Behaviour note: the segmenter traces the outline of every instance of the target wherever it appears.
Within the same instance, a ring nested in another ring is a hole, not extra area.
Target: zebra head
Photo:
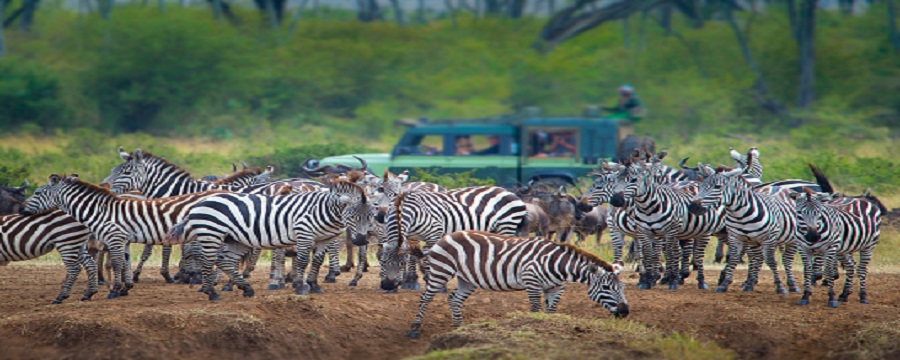
[[[342,221],[347,230],[354,245],[361,246],[367,244],[367,235],[369,231],[369,225],[368,220],[370,215],[370,211],[365,190],[360,186],[345,180],[336,179],[331,181],[330,191],[339,197],[339,201],[342,205],[341,216]]]
[[[403,193],[388,209],[385,214],[380,215],[385,227],[385,236],[380,245],[380,251],[381,281],[380,290],[391,291],[396,289],[401,282],[401,256],[402,240],[407,236],[406,231],[408,227],[407,217],[402,215],[402,206],[399,212],[396,203],[402,202],[405,197]]]
[[[58,209],[62,201],[60,194],[60,189],[64,179],[61,175],[53,174],[49,178],[48,184],[42,185],[35,190],[32,196],[27,199],[24,209],[20,212],[24,215],[34,215]],[[77,179],[77,174],[71,176]]]
[[[146,181],[148,171],[144,159],[143,153],[141,149],[136,149],[133,154],[129,154],[120,147],[119,150],[120,156],[125,162],[113,167],[108,177],[100,184],[101,186],[108,185],[111,191],[116,194],[122,194],[134,190],[140,190],[142,186]]]
[[[727,171],[723,168],[715,169],[707,165],[700,163],[699,169],[704,179],[700,186],[697,194],[692,200],[687,209],[694,215],[701,215],[709,209],[716,208],[723,205],[731,204],[737,187],[737,180],[744,180],[741,176],[743,170],[739,168],[734,170]]]
[[[823,233],[827,233],[827,227],[823,220],[822,214],[825,212],[825,203],[832,200],[832,195],[827,193],[817,193],[803,186],[803,193],[791,192],[790,196],[794,201],[794,205],[798,216],[806,230],[804,233],[804,238],[807,244],[815,248],[822,246]]]
[[[648,165],[645,163],[633,163],[626,171],[623,175],[623,182],[619,187],[619,191],[615,192],[610,200],[612,206],[621,208],[627,206],[636,197],[644,196],[649,191],[654,179],[654,170],[653,165]]]
[[[386,169],[384,175],[381,186],[384,194],[389,201],[393,201],[402,191],[402,184],[408,180],[409,172],[410,171],[406,170],[399,174],[395,175]]]
[[[625,167],[619,164],[602,164],[603,172],[591,173],[597,177],[587,192],[582,196],[582,200],[586,200],[588,205],[594,207],[604,203],[610,202],[615,193],[620,192],[622,187],[625,183],[625,174],[627,174]]]
[[[603,267],[593,265],[588,269],[590,273],[588,295],[590,299],[600,304],[612,313],[617,317],[626,317],[629,313],[627,302],[624,294],[625,284],[619,279],[619,275],[624,266],[622,262],[618,261],[612,264],[612,271],[609,271]]]

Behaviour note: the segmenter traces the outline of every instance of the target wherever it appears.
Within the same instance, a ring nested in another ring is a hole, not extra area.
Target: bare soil
[[[88,302],[77,301],[84,286],[83,273],[70,299],[60,305],[50,305],[65,272],[62,266],[25,264],[0,268],[0,359],[95,358],[184,358],[188,357],[258,359],[296,358],[311,359],[393,359],[425,353],[435,336],[453,331],[444,296],[439,295],[429,308],[421,339],[411,340],[404,337],[417,308],[419,292],[409,291],[389,295],[377,290],[377,268],[367,274],[356,288],[346,286],[351,276],[344,273],[336,284],[322,284],[325,294],[297,296],[290,290],[266,291],[267,278],[260,272],[251,279],[258,296],[244,299],[239,292],[224,293],[221,302],[208,302],[205,295],[186,285],[165,284],[155,268],[148,268],[129,296],[107,301],[105,290]],[[735,285],[728,294],[698,290],[693,279],[676,292],[660,288],[642,291],[630,286],[627,293],[632,319],[664,331],[675,331],[734,350],[740,358],[760,359],[844,357],[845,351],[852,350],[852,336],[871,324],[897,324],[900,319],[900,274],[874,273],[869,275],[869,305],[859,304],[856,293],[838,309],[826,308],[825,288],[817,288],[809,307],[796,306],[800,294],[776,295],[768,272],[764,272],[755,292],[744,293]],[[525,294],[478,291],[466,303],[463,314],[467,323],[497,321],[513,311],[527,311],[529,307]],[[571,283],[564,295],[558,311],[579,318],[609,317],[608,312],[586,298],[586,286]],[[746,273],[738,271],[735,284],[742,282]],[[716,279],[719,272],[710,270],[706,277]]]

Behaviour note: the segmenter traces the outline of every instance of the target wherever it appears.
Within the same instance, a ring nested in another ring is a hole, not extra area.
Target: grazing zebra
[[[846,302],[851,292],[855,268],[860,280],[860,303],[868,304],[866,285],[868,265],[879,239],[881,218],[887,211],[883,204],[875,197],[867,193],[861,197],[836,197],[832,194],[815,192],[808,190],[802,194],[791,193],[797,212],[805,225],[806,231],[800,242],[802,251],[808,253],[804,260],[808,261],[814,255],[825,258],[825,281],[829,288],[828,306],[837,308],[839,302]],[[839,256],[846,273],[843,291],[836,301],[833,286],[837,274],[836,263]],[[804,271],[804,293],[799,305],[808,305],[811,292],[811,271]],[[855,252],[859,252],[859,263],[857,268],[851,254]],[[822,173],[811,165],[814,173]],[[805,263],[805,268],[809,269],[812,264]]]
[[[386,239],[382,247],[382,273],[381,290],[394,291],[400,283],[400,257],[398,252],[401,246],[405,246],[407,239],[419,239],[424,241],[426,251],[443,236],[455,231],[468,230],[480,230],[505,235],[516,235],[522,228],[526,213],[525,204],[514,194],[500,187],[488,186],[478,186],[451,190],[442,192],[429,192],[413,191],[400,194],[395,200],[386,217]],[[408,274],[402,287],[413,289],[418,288],[417,273]],[[428,276],[428,263],[426,258],[422,265],[423,273]]]
[[[666,251],[666,277],[670,290],[676,290],[680,282],[690,271],[687,265],[677,263],[682,257],[682,242],[692,245],[694,264],[697,268],[698,289],[707,289],[702,264],[703,255],[710,236],[721,232],[724,228],[723,210],[720,206],[715,211],[693,214],[688,211],[688,207],[696,192],[694,183],[675,184],[669,183],[657,156],[651,165],[641,162],[632,164],[628,182],[621,192],[615,194],[609,202],[614,206],[625,204],[625,199],[631,199],[635,210],[634,220],[638,229],[644,270],[638,285],[642,289],[650,289],[659,278],[660,250],[664,244]],[[656,246],[653,239],[663,240],[660,245]]]
[[[0,216],[0,266],[4,266],[13,261],[20,261],[33,259],[48,253],[55,248],[60,254],[67,273],[59,294],[51,304],[59,304],[69,297],[74,284],[83,266],[88,275],[88,282],[83,294],[82,301],[90,300],[92,296],[98,292],[97,267],[93,258],[86,253],[86,244],[90,236],[90,230],[68,215],[61,211],[51,211],[30,215],[10,215]]]
[[[325,247],[346,228],[358,237],[364,236],[368,228],[367,204],[364,190],[356,184],[342,180],[333,180],[329,192],[315,192],[277,196],[270,196],[251,194],[223,193],[211,196],[193,206],[183,222],[172,228],[169,241],[195,241],[201,246],[203,254],[201,258],[203,281],[202,291],[209,295],[209,300],[221,299],[213,287],[212,269],[214,264],[230,277],[243,292],[244,296],[253,296],[254,292],[249,283],[238,276],[236,268],[237,260],[251,248],[275,249],[293,245],[298,253],[294,263],[295,276],[294,283],[297,294],[322,293],[316,281],[318,269],[324,259]],[[314,248],[315,252],[308,279],[304,279],[306,266],[309,262],[309,253]]]
[[[448,298],[453,324],[457,327],[463,324],[461,307],[464,301],[478,288],[499,291],[526,290],[533,313],[545,308],[547,313],[554,313],[567,282],[580,282],[588,285],[588,296],[618,317],[627,317],[629,310],[624,293],[625,286],[618,276],[623,267],[620,261],[610,264],[590,253],[572,245],[555,243],[542,237],[510,237],[477,231],[458,231],[445,236],[423,255],[431,262],[431,272],[426,281],[426,287],[421,296],[418,311],[407,337],[418,338],[427,306],[434,296],[455,276],[458,280],[458,287]],[[542,293],[544,298],[542,307],[541,299]]]
[[[90,229],[91,233],[107,246],[115,270],[114,285],[108,297],[124,296],[133,285],[130,269],[125,258],[125,251],[129,243],[160,244],[165,240],[169,229],[182,220],[191,206],[204,198],[217,192],[205,192],[152,200],[138,200],[127,198],[120,198],[107,189],[82,181],[75,175],[64,177],[57,175],[50,175],[48,184],[38,188],[26,203],[24,214],[34,214],[59,208]]]
[[[689,207],[690,212],[694,214],[708,213],[707,209],[725,207],[725,222],[728,232],[728,241],[729,247],[728,262],[720,277],[716,292],[725,292],[732,281],[734,269],[739,261],[739,248],[745,248],[750,261],[747,280],[743,285],[743,291],[752,291],[758,280],[758,275],[764,260],[773,273],[777,294],[787,294],[779,276],[775,256],[776,247],[783,245],[785,249],[782,256],[782,261],[786,272],[788,286],[791,292],[799,292],[792,271],[792,265],[800,232],[795,209],[788,195],[789,191],[775,189],[772,193],[759,191],[741,176],[743,169],[730,170],[722,167],[715,169],[700,163],[700,170],[705,178]]]

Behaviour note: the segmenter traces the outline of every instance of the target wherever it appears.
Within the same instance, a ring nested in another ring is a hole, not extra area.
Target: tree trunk
[[[721,3],[724,9],[725,18],[734,34],[739,45],[745,61],[753,74],[756,78],[752,87],[754,94],[754,100],[764,109],[786,119],[784,108],[779,102],[769,97],[768,88],[763,78],[758,65],[753,58],[746,39],[736,23],[732,13],[732,2],[729,0],[723,0]]]
[[[574,4],[566,7],[551,16],[543,28],[537,42],[532,45],[536,50],[544,52],[548,51],[557,45],[584,32],[600,25],[606,22],[621,19],[635,12],[653,8],[663,3],[663,0],[625,0],[614,2],[605,2],[602,7],[595,10],[583,11],[595,2],[589,0],[579,0]]]
[[[887,0],[888,13],[888,17],[890,37],[892,44],[893,51],[896,52],[900,51],[900,36],[898,33],[896,23],[896,17],[894,0]]]
[[[3,33],[4,27],[2,23],[5,7],[5,0],[0,0],[0,60],[4,57],[6,51],[5,46],[4,31]]]
[[[791,34],[795,42],[799,43],[799,28],[797,18],[797,14],[796,5],[794,0],[786,0],[787,14],[791,30]]]
[[[672,10],[672,4],[666,4],[661,6],[661,26],[664,28],[666,36],[671,35],[672,30],[671,26]]]
[[[445,4],[446,10],[451,19],[451,21],[453,28],[456,28],[458,24],[457,25],[456,9],[453,5],[451,0],[444,0]]]
[[[848,14],[852,14],[853,12],[854,7],[855,3],[855,0],[840,0],[839,3],[840,8],[843,13]]]
[[[523,14],[525,5],[526,5],[526,0],[509,0],[510,3],[508,7],[508,13],[510,18],[515,19],[521,18]]]
[[[278,28],[279,26],[280,18],[277,14],[276,9],[275,0],[264,0],[265,5],[265,9],[266,19],[267,17],[272,28]]]
[[[358,0],[359,9],[357,17],[359,21],[366,22],[371,22],[376,20],[380,20],[382,16],[377,0]]]
[[[25,32],[28,32],[34,20],[34,14],[38,6],[39,0],[23,0],[23,8],[22,17],[20,21],[20,29]]]
[[[100,13],[103,20],[108,21],[110,20],[113,4],[113,0],[99,0],[98,9]]]
[[[394,13],[395,20],[398,25],[403,26],[405,25],[404,13],[399,3],[399,0],[391,0],[392,9]]]
[[[502,5],[499,0],[484,0],[485,4],[485,14],[492,15],[498,15],[500,14],[502,9]]]
[[[814,86],[815,80],[815,73],[814,69],[815,61],[814,43],[815,37],[815,16],[817,0],[803,0],[800,11],[799,25],[799,48],[800,78],[797,105],[801,108],[807,108],[812,104],[815,98]]]
[[[424,24],[426,23],[425,12],[425,7],[424,0],[418,0],[417,9],[417,22],[420,24]]]
[[[158,0],[158,9],[160,13],[165,13],[166,9],[165,8],[165,0]]]
[[[554,0],[548,0],[547,8],[548,10],[548,16],[552,16],[556,11],[556,1]]]
[[[306,5],[308,0],[301,0],[300,4],[297,7],[288,28],[288,36],[292,35],[298,23],[302,13]]]

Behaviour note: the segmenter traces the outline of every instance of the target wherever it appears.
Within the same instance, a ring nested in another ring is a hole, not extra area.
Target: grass
[[[897,358],[900,354],[900,320],[886,323],[874,323],[865,325],[851,337],[850,351],[829,354],[833,357],[848,359],[878,359]]]
[[[602,354],[602,358],[623,359],[641,357],[669,359],[734,359],[736,354],[713,343],[701,342],[683,334],[665,332],[635,321],[611,319],[581,319],[562,314],[529,313],[515,312],[496,322],[486,322],[467,325],[448,333],[434,337],[427,354],[412,358],[417,360],[494,358],[503,359],[555,359],[592,358]]]

